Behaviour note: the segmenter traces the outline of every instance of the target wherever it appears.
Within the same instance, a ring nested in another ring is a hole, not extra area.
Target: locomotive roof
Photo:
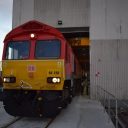
[[[50,34],[61,38],[64,38],[61,32],[55,28],[51,26],[45,24],[37,21],[35,20],[31,20],[33,21],[30,21],[19,26],[14,29],[11,30],[6,36],[4,42],[11,39],[11,38],[16,37],[16,36],[21,34],[25,32],[27,33],[31,32],[29,33],[34,32],[42,32]]]

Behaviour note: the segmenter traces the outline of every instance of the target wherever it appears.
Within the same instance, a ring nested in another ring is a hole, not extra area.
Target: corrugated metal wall
[[[126,0],[91,0],[91,23],[90,27],[91,27],[90,35],[91,39],[90,62],[90,66],[91,72],[90,70],[91,88],[91,96],[93,99],[96,95],[97,88],[95,88],[97,85],[101,87],[114,95],[118,98],[123,99],[128,99],[128,23],[128,15],[125,14],[128,12],[127,4],[128,6],[128,1]]]
[[[14,0],[13,11],[13,28],[29,20],[33,19],[38,20],[44,23],[51,25],[55,27],[60,27],[58,28],[65,27],[88,27],[89,25],[89,18],[90,0]],[[58,25],[58,20],[60,20],[62,21],[62,25]]]
[[[34,0],[13,0],[13,16],[12,27],[15,28],[15,27],[20,25],[30,20],[34,19]]]
[[[117,97],[120,98],[126,99],[128,96],[128,56],[128,40],[100,40],[96,41],[92,41],[91,44],[91,69],[90,73],[91,79],[91,88],[92,93],[91,94],[93,98],[96,94],[96,91],[94,94],[94,90],[97,85],[108,91]]]
[[[128,8],[128,0],[95,0],[91,0],[91,4],[90,2],[91,8],[90,6],[91,10],[90,23],[91,24],[90,31],[90,38],[93,40],[106,39],[104,40],[115,39],[128,39],[128,14],[127,16]]]
[[[89,10],[90,6],[89,4],[89,0],[51,0],[35,0],[35,6],[34,11],[35,9],[35,15],[34,13],[35,19],[36,19],[51,25],[57,27],[84,27],[89,26]],[[58,25],[58,20],[60,20],[62,21],[62,25]]]
[[[61,4],[61,0],[37,0],[39,1],[35,0],[34,5],[34,18],[37,19],[37,20],[42,22],[45,23],[55,26],[57,25],[57,21],[59,20],[60,12]]]

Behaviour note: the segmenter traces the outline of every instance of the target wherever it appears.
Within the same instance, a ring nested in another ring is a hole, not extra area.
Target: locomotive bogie
[[[60,106],[62,106],[62,92],[60,91],[38,91],[30,90],[32,91],[24,90],[4,90],[4,98],[3,103],[4,101],[4,107],[5,109],[10,115],[15,116],[35,117],[40,117],[41,115],[47,117],[52,117],[56,115],[57,115],[60,110]]]
[[[72,90],[70,85],[67,89],[66,85],[64,89],[60,91],[54,90],[19,90],[5,89],[4,92],[4,99],[3,97],[4,107],[5,109],[10,115],[15,116],[35,117],[53,117],[57,115],[60,111],[62,108],[66,108],[69,102],[70,103],[72,100]]]

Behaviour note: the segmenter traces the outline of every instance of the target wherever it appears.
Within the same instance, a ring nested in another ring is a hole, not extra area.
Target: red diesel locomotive
[[[2,60],[2,64],[3,94],[4,96],[3,101],[5,110],[10,114],[14,116],[43,116],[50,117],[54,116],[71,101],[76,92],[77,84],[78,86],[77,80],[81,78],[81,68],[78,62],[73,53],[72,49],[62,34],[56,29],[52,27],[37,21],[30,21],[14,29],[5,37],[4,44],[3,56]]]

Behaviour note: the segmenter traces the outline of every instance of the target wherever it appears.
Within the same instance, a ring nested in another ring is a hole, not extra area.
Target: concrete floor
[[[61,111],[61,112],[56,118],[53,123],[48,127],[51,128],[114,128],[114,126],[104,109],[98,101],[90,100],[86,97],[78,96],[74,98],[71,104],[69,104],[67,108]],[[35,118],[23,118],[22,120],[18,121],[8,128],[31,128],[43,128],[43,126],[45,127],[48,121],[47,119]],[[11,116],[7,114],[3,108],[1,107],[0,110],[0,127],[2,127],[6,124],[17,118]],[[0,101],[0,107],[1,105],[2,107],[2,103]]]
[[[0,128],[5,126],[5,125],[10,123],[11,122],[17,119],[17,117],[10,116],[10,115],[6,113],[3,107],[3,105],[1,101],[0,103]]]
[[[115,128],[113,124],[102,106],[98,101],[90,100],[85,97],[79,96],[81,97],[76,97],[74,98],[72,103],[69,105],[67,109],[63,110],[60,114],[50,126],[49,128]]]

